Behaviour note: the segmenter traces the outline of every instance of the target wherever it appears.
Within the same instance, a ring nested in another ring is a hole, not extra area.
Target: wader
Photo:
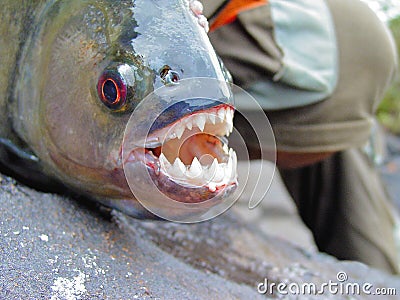
[[[312,232],[319,250],[343,259],[357,260],[372,266],[392,272],[399,272],[399,263],[394,234],[396,219],[395,212],[373,163],[363,149],[369,139],[376,109],[395,73],[397,58],[391,37],[386,28],[366,5],[358,0],[326,0],[325,4],[331,16],[336,39],[337,51],[337,84],[329,95],[312,103],[279,108],[273,107],[263,107],[270,121],[276,137],[277,149],[290,152],[335,152],[327,159],[304,168],[280,170],[283,179],[297,206],[302,219]],[[234,20],[217,28],[210,33],[211,42],[232,74],[235,83],[254,94],[259,103],[265,103],[258,86],[256,93],[255,83],[264,81],[273,86],[282,65],[285,50],[276,43],[276,29],[269,2],[263,5],[241,10]],[[211,28],[220,13],[223,1],[204,1],[206,15],[210,17]],[[244,137],[250,149],[258,143],[250,133]],[[248,132],[239,117],[234,127],[242,128],[244,135]],[[308,34],[300,29],[298,34]],[[299,87],[299,95],[304,92]],[[295,0],[289,2],[302,2]]]

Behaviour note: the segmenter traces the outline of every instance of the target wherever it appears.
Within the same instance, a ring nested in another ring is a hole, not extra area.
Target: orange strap
[[[210,31],[213,31],[220,27],[231,23],[236,20],[238,14],[246,10],[248,10],[267,4],[269,0],[231,0],[223,9],[217,16],[215,20],[210,27]]]

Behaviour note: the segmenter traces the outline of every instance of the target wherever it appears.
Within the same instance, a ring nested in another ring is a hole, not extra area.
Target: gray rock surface
[[[266,236],[251,225],[242,223],[232,211],[211,221],[192,225],[184,225],[159,221],[138,221],[115,211],[106,210],[57,195],[41,193],[16,183],[10,178],[1,176],[0,184],[0,299],[259,299],[269,298],[257,292],[257,284],[267,278],[270,283],[309,283],[320,284],[330,281],[337,282],[337,272],[346,272],[349,282],[362,284],[368,281],[373,287],[396,288],[400,294],[400,279],[354,262],[339,262],[330,256],[302,250],[279,238]],[[322,298],[349,298],[325,293]],[[298,299],[275,293],[272,298]],[[321,296],[303,297],[305,299],[321,299]],[[355,299],[364,297],[354,295]]]

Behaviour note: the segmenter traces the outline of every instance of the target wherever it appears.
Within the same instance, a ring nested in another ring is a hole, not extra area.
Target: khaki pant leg
[[[340,259],[360,261],[374,267],[395,273],[399,273],[399,263],[394,236],[395,221],[394,210],[377,171],[362,150],[356,148],[340,152],[321,162],[307,167],[293,170],[280,170],[283,179],[289,191],[297,204],[301,217],[313,233],[316,243],[320,250],[335,256]]]
[[[278,150],[303,153],[322,152],[339,152],[323,162],[299,170],[282,171],[282,175],[299,208],[301,216],[313,232],[317,243],[320,249],[343,259],[352,259],[359,260],[376,267],[394,272],[398,271],[397,258],[393,236],[394,221],[391,215],[389,201],[376,171],[361,151],[355,148],[364,144],[368,139],[375,110],[393,76],[396,65],[395,49],[386,28],[365,4],[357,0],[326,0],[334,22],[338,45],[339,77],[337,87],[332,95],[320,102],[302,107],[266,112],[275,133]],[[250,35],[245,23],[241,20],[225,26],[210,35],[213,44],[235,78],[243,78],[243,88],[251,84],[253,80],[268,79],[269,72],[274,71],[273,64],[268,67],[264,63],[270,47],[261,47],[263,43],[252,44],[256,37]],[[256,157],[258,153],[256,137],[235,117],[235,124],[244,138],[251,153]],[[264,24],[265,37],[262,42],[269,40],[273,42],[272,25]],[[262,16],[268,21],[268,13]],[[262,53],[252,55],[257,50]],[[250,124],[255,127],[259,124]]]

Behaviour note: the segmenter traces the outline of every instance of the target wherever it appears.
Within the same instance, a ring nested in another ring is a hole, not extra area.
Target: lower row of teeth
[[[172,165],[162,152],[159,159],[161,170],[169,176],[175,181],[179,183],[200,186],[207,186],[211,191],[215,191],[217,187],[229,184],[236,177],[237,158],[236,154],[231,148],[229,151],[229,158],[227,162],[223,163],[218,163],[218,161],[215,157],[211,165],[207,165],[205,166],[200,163],[197,157],[194,158],[190,166],[186,166],[180,159],[178,156]]]

